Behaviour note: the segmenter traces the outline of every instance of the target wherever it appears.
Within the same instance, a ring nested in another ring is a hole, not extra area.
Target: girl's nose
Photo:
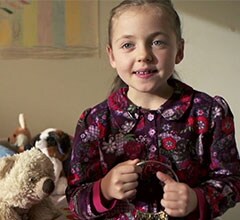
[[[149,48],[146,46],[142,46],[140,49],[139,47],[137,61],[140,62],[151,62],[153,60],[153,56],[151,51],[150,48]]]

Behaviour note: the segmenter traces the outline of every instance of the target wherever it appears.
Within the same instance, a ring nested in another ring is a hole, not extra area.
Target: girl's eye
[[[131,43],[126,43],[122,45],[122,48],[127,49],[128,49],[133,47],[133,44]]]
[[[161,40],[156,40],[152,42],[152,45],[155,46],[162,46],[166,45],[166,42],[165,42]]]

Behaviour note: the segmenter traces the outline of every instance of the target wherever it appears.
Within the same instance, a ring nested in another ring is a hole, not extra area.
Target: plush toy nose
[[[43,184],[43,185],[42,189],[44,193],[49,194],[51,194],[53,191],[55,187],[54,182],[52,179],[46,179]]]

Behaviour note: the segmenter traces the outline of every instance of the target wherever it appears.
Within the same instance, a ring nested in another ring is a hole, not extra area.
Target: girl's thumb
[[[134,160],[129,160],[128,163],[130,164],[135,165],[141,160],[137,159],[132,159]]]
[[[170,176],[162,172],[158,171],[156,174],[157,178],[162,182],[165,184],[171,183],[176,181]]]

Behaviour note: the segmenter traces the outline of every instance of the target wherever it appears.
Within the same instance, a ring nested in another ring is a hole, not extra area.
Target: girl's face
[[[116,69],[117,72],[120,77],[129,87],[128,93],[130,93],[137,96],[143,93],[150,93],[162,96],[169,87],[167,81],[174,71],[174,65],[180,63],[183,58],[183,41],[178,42],[174,31],[172,21],[168,14],[158,8],[151,6],[137,7],[132,7],[122,13],[116,18],[114,20],[112,26],[112,46],[107,48],[108,53],[111,66]]]

